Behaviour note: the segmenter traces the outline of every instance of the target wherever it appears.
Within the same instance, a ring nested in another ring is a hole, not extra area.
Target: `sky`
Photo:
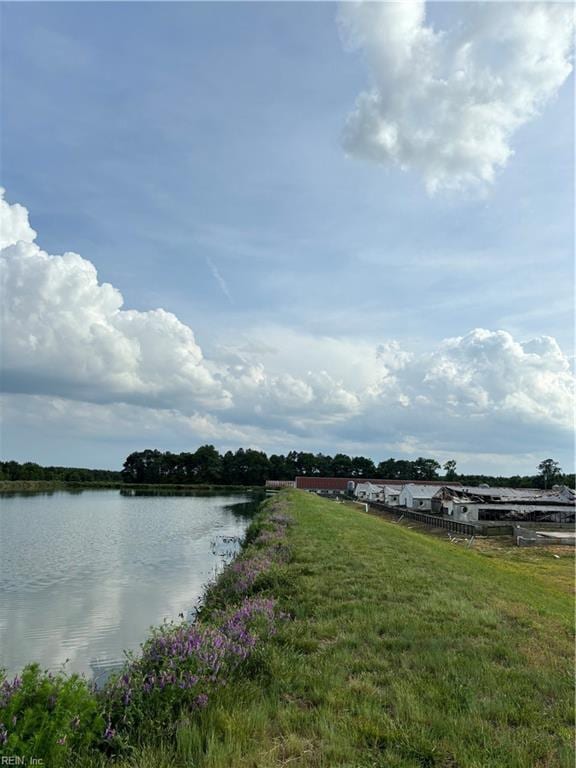
[[[533,473],[540,459],[554,457],[568,472],[573,465],[574,353],[574,91],[572,68],[573,8],[565,4],[406,1],[401,3],[2,3],[2,292],[2,457],[62,465],[119,468],[129,452],[149,447],[182,452],[210,442],[222,450],[250,447],[277,453],[293,450],[403,458],[457,459],[459,470],[500,474]]]

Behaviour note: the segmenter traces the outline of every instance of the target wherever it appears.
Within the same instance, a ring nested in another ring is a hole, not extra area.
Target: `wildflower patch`
[[[256,658],[265,641],[276,634],[288,616],[279,609],[272,587],[291,555],[286,542],[286,531],[293,522],[277,501],[261,514],[249,529],[245,545],[238,558],[226,567],[214,586],[208,588],[204,607],[198,611],[196,620],[165,624],[153,630],[138,654],[129,654],[123,669],[98,690],[81,676],[41,672],[37,665],[28,665],[21,675],[10,681],[0,674],[0,755],[42,759],[53,768],[68,764],[73,756],[101,753],[111,756],[126,753],[134,742],[157,731],[165,736],[174,730],[179,720],[207,707],[215,692],[241,674],[249,674],[247,662]]]

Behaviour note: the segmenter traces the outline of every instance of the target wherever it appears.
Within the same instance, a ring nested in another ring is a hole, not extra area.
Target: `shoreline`
[[[53,767],[67,765],[80,754],[88,762],[124,755],[150,733],[150,723],[162,724],[163,733],[171,728],[169,715],[175,714],[158,697],[159,692],[170,689],[183,697],[178,707],[191,712],[205,707],[215,687],[222,683],[221,669],[233,673],[250,657],[258,641],[262,618],[269,633],[279,619],[273,600],[258,597],[258,582],[273,565],[279,542],[266,539],[278,529],[279,520],[272,524],[274,505],[267,511],[262,502],[246,529],[236,554],[205,587],[203,594],[181,622],[171,621],[151,628],[137,652],[127,653],[123,667],[110,673],[103,685],[75,673],[42,671],[38,664],[29,664],[13,678],[0,676],[0,757],[41,760]],[[193,651],[179,656],[172,651],[183,639],[194,644]],[[147,706],[158,709],[143,718],[142,712]],[[57,712],[60,701],[65,712]]]
[[[207,484],[139,484],[89,481],[85,482],[48,481],[38,480],[36,481],[0,481],[0,493],[10,492],[74,490],[135,490],[156,491],[169,490],[223,492],[251,491],[258,490],[265,491],[264,486],[225,485]]]

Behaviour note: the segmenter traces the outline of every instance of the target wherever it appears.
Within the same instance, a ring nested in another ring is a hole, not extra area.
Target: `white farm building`
[[[439,489],[438,485],[429,485],[408,483],[402,487],[400,494],[399,501],[400,506],[404,506],[410,509],[425,511],[432,509],[432,499]]]
[[[453,487],[449,485],[429,484],[406,483],[401,490],[399,500],[399,505],[415,510],[426,511],[432,510],[432,500],[439,491],[441,487],[448,488]]]
[[[368,501],[384,501],[384,486],[379,485],[369,482],[358,482],[354,490],[354,494],[356,498]]]
[[[397,506],[400,504],[400,500],[401,486],[396,486],[384,485],[383,488],[383,502],[389,506]]]

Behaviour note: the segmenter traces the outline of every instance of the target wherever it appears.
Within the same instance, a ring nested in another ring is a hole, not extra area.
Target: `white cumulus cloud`
[[[444,402],[449,411],[460,411],[463,416],[468,413],[501,415],[533,423],[554,425],[567,430],[572,430],[574,413],[574,377],[567,358],[553,338],[545,335],[521,344],[505,331],[491,331],[484,329],[475,329],[466,335],[444,341],[437,350],[423,361],[422,389],[437,403]]]
[[[3,301],[2,329],[3,333],[2,361],[4,386],[7,390],[40,394],[60,394],[71,398],[95,402],[124,402],[187,409],[200,406],[222,407],[229,404],[229,395],[211,374],[190,328],[180,322],[173,314],[162,309],[145,312],[123,309],[123,296],[113,285],[98,282],[96,269],[91,262],[74,253],[53,256],[42,250],[35,242],[36,234],[29,225],[26,209],[18,205],[10,205],[2,198],[0,202],[0,227],[5,245],[1,252],[1,286]]]
[[[4,240],[0,253],[3,306],[2,327],[2,386],[8,392],[62,397],[90,403],[122,403],[171,410],[199,419],[199,414],[227,409],[230,423],[249,423],[287,424],[294,415],[320,421],[336,421],[358,409],[359,399],[338,380],[321,370],[300,375],[268,372],[261,363],[232,355],[231,360],[206,360],[193,332],[173,314],[160,308],[146,312],[124,309],[122,293],[108,283],[99,283],[95,265],[77,254],[49,255],[36,244],[36,233],[29,225],[27,209],[19,205],[10,205],[1,194],[0,199],[0,228]]]
[[[113,441],[117,425],[123,424],[129,433],[167,440],[169,434],[207,439],[221,445],[275,446],[276,450],[305,447],[325,451],[354,450],[375,455],[410,445],[426,446],[426,450],[496,453],[533,451],[553,454],[556,446],[567,446],[573,428],[574,379],[569,360],[553,338],[544,336],[521,342],[506,331],[477,329],[417,351],[383,336],[380,344],[351,338],[318,337],[279,327],[262,328],[245,338],[231,336],[206,359],[191,329],[164,308],[146,312],[124,309],[122,294],[110,284],[99,283],[95,265],[75,253],[51,256],[38,246],[25,208],[0,200],[0,227],[5,242],[0,254],[2,300],[2,386],[8,398],[11,434],[31,429],[24,412],[45,412],[42,429],[58,430],[76,424],[88,435],[93,420]]]
[[[575,12],[571,4],[518,2],[454,3],[455,23],[451,29],[437,30],[427,22],[425,0],[403,0],[399,2],[344,2],[340,12],[341,29],[348,48],[363,50],[371,73],[372,86],[361,94],[345,125],[344,146],[349,153],[381,164],[416,170],[422,175],[429,193],[442,189],[460,189],[488,185],[512,155],[511,139],[518,128],[534,118],[570,75]]]

